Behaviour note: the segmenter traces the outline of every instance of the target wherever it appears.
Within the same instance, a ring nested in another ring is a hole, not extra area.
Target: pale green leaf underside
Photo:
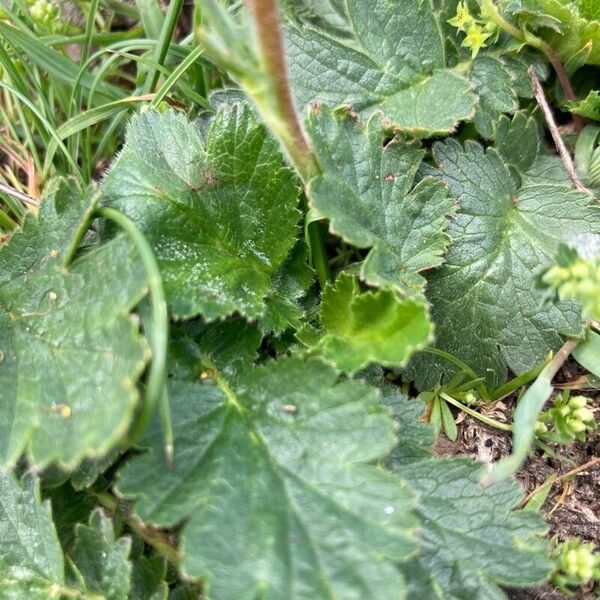
[[[412,0],[376,1],[347,0],[347,10],[354,38],[353,42],[337,40],[324,33],[308,28],[301,30],[290,28],[287,33],[286,41],[292,84],[297,100],[302,107],[314,102],[336,105],[349,104],[357,111],[381,109],[393,125],[419,136],[451,132],[461,120],[472,118],[476,100],[472,85],[465,76],[446,68],[443,37],[440,26],[429,2],[416,2]]]
[[[334,370],[320,361],[289,358],[247,372],[232,389],[225,382],[197,384],[174,383],[171,391],[175,446],[173,468],[165,469],[159,424],[148,435],[149,452],[131,461],[121,473],[119,492],[136,498],[136,512],[145,522],[169,527],[185,520],[181,538],[184,572],[202,579],[212,599],[254,600],[258,595],[265,600],[315,600],[336,597],[348,600],[402,599],[404,586],[395,564],[415,550],[410,499],[399,480],[377,468],[365,464],[387,454],[393,443],[393,430],[372,389],[353,381],[337,383]]]
[[[264,298],[270,293],[272,276],[285,259],[293,244],[296,232],[298,190],[293,173],[285,164],[278,148],[248,106],[242,104],[220,105],[204,139],[199,126],[170,110],[165,113],[151,112],[135,116],[129,124],[124,148],[103,184],[104,202],[121,210],[137,223],[153,247],[163,276],[167,299],[175,317],[182,318],[201,314],[210,319],[227,315],[237,311],[249,318],[261,317],[265,310]]]
[[[582,100],[575,102],[568,103],[568,107],[571,112],[589,119],[600,121],[600,92],[595,90],[589,92],[587,96]]]
[[[28,216],[23,227],[0,252],[0,380],[0,465],[13,465],[25,450],[32,461],[41,466],[56,461],[72,468],[85,456],[105,453],[123,434],[129,425],[138,398],[135,383],[145,364],[147,352],[137,326],[128,313],[142,297],[145,284],[145,276],[134,250],[120,238],[84,254],[65,270],[61,263],[66,248],[71,242],[68,236],[78,224],[85,208],[67,187],[62,187],[54,198],[43,201],[39,217]]]
[[[421,293],[426,282],[420,271],[440,265],[449,240],[445,230],[448,216],[452,213],[453,204],[444,185],[427,177],[413,188],[414,178],[424,153],[416,144],[408,144],[395,140],[384,145],[385,137],[381,115],[374,115],[365,126],[344,110],[332,111],[324,107],[309,114],[307,126],[324,175],[314,178],[309,185],[310,203],[322,217],[329,219],[331,231],[358,248],[372,248],[361,266],[360,277],[370,285],[392,287],[406,297]]]
[[[442,267],[430,275],[427,295],[432,304],[432,314],[436,329],[436,345],[460,358],[493,385],[503,381],[507,368],[518,374],[529,370],[563,342],[560,334],[578,336],[583,330],[578,307],[570,303],[544,304],[542,296],[534,288],[534,277],[552,261],[559,244],[585,236],[600,236],[600,213],[590,205],[591,197],[573,189],[566,183],[556,179],[555,170],[560,168],[560,159],[540,156],[522,176],[513,176],[497,151],[493,148],[486,151],[476,142],[467,142],[464,148],[455,140],[435,144],[433,153],[441,177],[459,203],[459,210],[448,231],[453,241]],[[424,356],[417,359],[420,382],[432,383],[448,368],[434,359]],[[540,168],[545,176],[537,177]]]
[[[414,351],[423,348],[431,340],[433,331],[425,304],[411,299],[401,299],[390,289],[360,293],[357,279],[350,275],[341,274],[335,284],[327,287],[323,293],[321,309],[321,324],[325,332],[313,349],[342,371],[352,373],[372,363],[397,367],[404,366]]]

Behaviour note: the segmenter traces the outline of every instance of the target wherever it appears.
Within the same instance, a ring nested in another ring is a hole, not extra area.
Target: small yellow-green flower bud
[[[567,419],[567,425],[572,431],[576,433],[580,433],[586,430],[586,424],[577,418],[571,417]]]
[[[573,415],[583,422],[592,422],[594,419],[594,414],[589,408],[583,407],[575,410]]]
[[[579,395],[578,396],[574,396],[570,398],[569,403],[568,401],[569,406],[575,409],[579,408],[583,408],[587,406],[588,401],[587,397]]]

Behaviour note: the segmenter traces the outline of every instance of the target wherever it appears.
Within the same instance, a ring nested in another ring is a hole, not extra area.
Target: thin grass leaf
[[[82,180],[81,172],[78,166],[73,159],[68,150],[58,135],[56,130],[40,112],[31,101],[11,86],[1,81],[0,82],[0,86],[10,92],[31,110],[41,122],[48,132],[56,142],[61,151],[72,170],[72,174]]]
[[[17,50],[22,52],[43,71],[72,86],[76,80],[79,69],[76,64],[63,55],[39,41],[33,34],[18,30],[4,22],[0,21],[0,35]],[[120,88],[104,82],[97,88],[100,94],[111,100],[120,98],[123,94]],[[93,80],[91,73],[86,73],[81,78],[81,85],[88,90]]]
[[[541,410],[553,392],[552,380],[578,343],[578,340],[570,340],[563,345],[553,358],[544,368],[533,383],[519,399],[513,417],[513,444],[511,454],[497,462],[482,478],[482,484],[487,485],[492,484],[511,477],[520,467],[525,460],[535,436],[535,423]]]
[[[183,0],[172,0],[169,5],[167,13],[154,54],[154,64],[152,69],[148,74],[143,90],[149,92],[154,89],[158,81],[159,75],[158,67],[163,65],[168,52],[172,37],[183,6]]]
[[[136,0],[136,5],[138,9],[143,26],[147,36],[152,39],[158,39],[162,30],[165,18],[163,13],[157,0]]]
[[[57,130],[58,135],[61,139],[65,139],[98,123],[114,114],[128,109],[131,105],[148,101],[153,100],[155,94],[146,94],[138,96],[131,96],[102,105],[80,113],[76,115],[60,126]]]
[[[179,80],[187,70],[198,58],[203,53],[203,48],[198,46],[182,61],[163,83],[155,95],[151,103],[151,107],[157,107],[164,99],[171,89]],[[195,99],[203,108],[209,108],[209,103],[197,93],[192,90],[189,91],[192,91]],[[201,99],[201,103],[197,101]]]

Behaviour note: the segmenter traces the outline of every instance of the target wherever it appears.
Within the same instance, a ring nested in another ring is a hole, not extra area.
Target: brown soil
[[[543,506],[542,511],[549,525],[549,537],[557,536],[561,541],[567,538],[578,537],[600,545],[600,463],[596,463],[571,477],[557,480]],[[524,497],[546,481],[553,474],[562,475],[600,456],[600,433],[596,432],[584,443],[574,443],[568,446],[551,445],[558,458],[547,455],[537,448],[517,476],[523,488]],[[511,438],[510,434],[488,426],[462,413],[458,423],[459,434],[456,442],[450,442],[442,433],[435,447],[437,453],[447,455],[464,454],[488,463],[495,461],[509,453],[511,449]],[[511,600],[562,600],[568,597],[547,584],[535,589],[507,591]],[[509,400],[496,403],[478,410],[499,421],[510,422],[513,402]],[[569,597],[577,600],[600,600],[600,585],[594,588],[588,587]],[[597,394],[591,408],[595,409],[596,418],[600,423],[600,394]],[[565,368],[564,379],[569,380],[571,374]]]

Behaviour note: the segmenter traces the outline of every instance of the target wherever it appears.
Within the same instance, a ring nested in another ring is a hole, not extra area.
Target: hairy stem
[[[276,104],[276,111],[285,129],[283,143],[295,165],[301,177],[305,182],[318,172],[318,166],[313,152],[307,140],[296,111],[292,97],[287,75],[278,9],[276,0],[252,0],[251,5],[252,13],[260,48],[260,52],[265,71],[270,79],[272,96]]]
[[[272,133],[278,138],[303,182],[307,184],[310,179],[319,173],[319,167],[314,153],[307,139],[296,110],[289,85],[278,10],[276,0],[252,0],[251,7],[264,70],[269,79],[270,89],[267,94],[257,88],[255,83],[246,79],[244,85],[254,99]],[[321,223],[315,222],[307,226],[308,242],[313,262],[321,288],[332,279],[324,241],[324,232]]]

